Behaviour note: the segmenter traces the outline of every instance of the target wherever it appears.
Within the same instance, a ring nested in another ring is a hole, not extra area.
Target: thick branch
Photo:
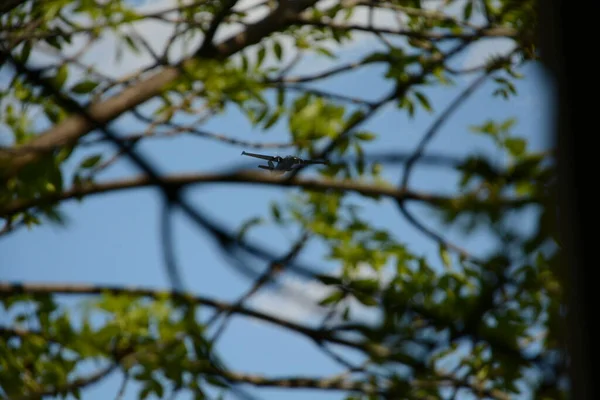
[[[294,178],[290,180],[263,174],[259,172],[235,172],[234,173],[181,174],[163,178],[164,183],[175,187],[203,183],[241,183],[279,186],[298,187],[311,190],[324,191],[329,190],[355,192],[368,196],[380,196],[392,198],[401,201],[409,200],[425,202],[434,205],[442,205],[450,201],[451,197],[416,192],[378,185],[351,181],[316,179]],[[38,206],[50,204],[54,202],[98,194],[145,187],[150,187],[154,185],[153,181],[144,175],[133,178],[113,181],[109,182],[84,185],[42,198],[26,200],[17,200],[0,208],[0,217],[5,217]],[[507,207],[516,207],[535,202],[534,198],[515,198],[503,200]]]

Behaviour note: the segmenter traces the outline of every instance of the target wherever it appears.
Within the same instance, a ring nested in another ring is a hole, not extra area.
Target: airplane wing
[[[277,157],[270,156],[253,153],[249,153],[244,151],[240,154],[249,156],[266,160],[271,161],[273,161],[277,159]]]
[[[325,160],[301,160],[301,162],[291,167],[293,169],[299,169],[306,165],[317,164],[325,164],[325,165],[329,164],[329,162]]]
[[[306,164],[325,164],[325,165],[329,164],[329,161],[325,160],[303,160],[303,163]]]

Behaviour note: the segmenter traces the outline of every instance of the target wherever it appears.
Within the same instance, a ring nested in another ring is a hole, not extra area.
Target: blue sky
[[[69,222],[65,228],[49,225],[19,231],[0,240],[2,280],[89,283],[167,287],[168,283],[164,268],[159,227],[161,199],[152,188],[91,197],[82,203],[68,202],[61,207]],[[547,115],[549,91],[540,67],[530,66],[521,71],[527,76],[517,84],[518,98],[507,101],[489,96],[495,87],[488,82],[447,122],[428,148],[426,152],[463,156],[474,151],[495,154],[489,140],[469,132],[468,126],[485,122],[488,118],[502,120],[514,116],[518,122],[514,131],[527,139],[533,149],[546,149]],[[220,350],[232,368],[250,373],[283,375],[292,374],[320,375],[340,372],[339,367],[324,356],[309,342],[265,324],[240,319],[232,322],[220,342]],[[179,213],[175,218],[176,255],[187,288],[197,293],[225,300],[235,300],[251,283],[228,265],[210,238]],[[250,167],[257,163],[239,156],[242,148],[204,139],[184,136],[171,139],[153,139],[140,147],[143,154],[159,166],[163,173],[214,171],[243,162]],[[191,202],[230,228],[238,228],[249,218],[257,215],[268,216],[270,202],[285,200],[290,190],[236,184],[232,185],[205,185],[194,187],[188,195]],[[413,120],[392,105],[385,108],[363,127],[378,134],[378,139],[367,148],[371,151],[412,151],[434,118],[419,108]],[[386,201],[377,202],[356,197],[356,202],[365,207],[362,214],[376,225],[388,228],[416,253],[427,256],[438,265],[437,246],[409,225],[398,213],[393,203]],[[286,122],[278,123],[266,135],[253,128],[234,108],[203,125],[204,129],[243,139],[267,142],[283,142],[289,140]],[[382,78],[383,69],[375,66],[319,84],[319,89],[354,96],[380,96],[390,89]],[[437,167],[420,166],[416,169],[411,180],[411,187],[418,190],[451,193],[457,177]],[[258,297],[252,305],[301,320],[311,317],[309,309],[286,298],[277,290]],[[264,225],[251,231],[248,237],[284,253],[296,238],[295,234]],[[506,51],[506,42],[491,40],[457,58],[455,64],[468,66],[483,62],[487,53]],[[484,252],[495,245],[483,232],[464,237],[455,229],[442,228],[449,239],[468,248]],[[426,90],[437,113],[458,94],[462,85]],[[288,276],[279,291],[295,290],[308,297],[324,293],[322,288]],[[85,397],[94,400],[115,396],[120,378],[113,378],[88,390]],[[299,258],[334,271],[335,265],[322,259],[324,247],[312,242]],[[377,43],[364,39],[341,54],[340,62],[357,60]],[[110,179],[139,173],[129,162],[121,162],[101,176]],[[137,132],[145,128],[131,118],[122,118],[113,125],[121,132]],[[298,74],[326,68],[323,61],[311,58],[293,71]],[[399,181],[401,170],[387,165],[383,176],[395,183]],[[437,226],[434,218],[423,208],[414,207],[430,226]],[[260,397],[266,399],[283,398],[283,391],[260,391]],[[312,393],[314,399],[338,399],[339,395]],[[285,399],[303,399],[308,393],[302,391],[293,395],[285,392]],[[68,161],[74,166],[88,153],[81,152]],[[92,62],[102,63],[102,49],[91,55]],[[125,71],[128,65],[116,67],[107,63],[107,68]],[[133,398],[131,389],[124,398]]]

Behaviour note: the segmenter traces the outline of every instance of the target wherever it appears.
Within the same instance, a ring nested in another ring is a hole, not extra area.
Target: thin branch
[[[504,27],[499,27],[485,28],[466,33],[461,32],[457,33],[451,32],[440,33],[436,32],[423,32],[407,29],[394,29],[379,27],[371,27],[363,25],[353,24],[346,24],[323,20],[316,20],[310,17],[296,16],[289,19],[289,22],[296,25],[309,25],[319,27],[329,28],[339,31],[359,31],[372,33],[396,35],[412,38],[436,41],[455,39],[469,40],[482,37],[495,37],[516,38],[518,32],[512,28]]]
[[[275,82],[282,81],[289,72],[301,61],[304,54],[303,53],[302,49],[299,49],[294,56],[289,62],[286,66],[282,67],[278,74],[276,78],[274,78],[271,80],[265,80],[265,82]]]
[[[130,379],[130,376],[128,371],[124,371],[123,374],[123,380],[117,393],[115,400],[122,400],[126,390],[128,384]]]
[[[277,78],[269,79],[265,79],[264,82],[268,84],[279,83],[300,83],[309,82],[322,79],[359,68],[359,67],[369,65],[367,64],[381,62],[377,60],[372,60],[367,57],[366,56],[363,60],[335,67],[325,71],[305,76],[289,77],[281,76]]]
[[[370,107],[376,106],[376,103],[360,98],[349,96],[328,92],[318,89],[306,87],[306,86],[290,84],[277,84],[276,86],[284,89],[306,93],[312,94],[318,97],[329,98],[327,99],[338,101]]]
[[[442,126],[449,118],[475,91],[488,77],[491,73],[485,73],[475,80],[449,104],[447,108],[442,112],[427,131],[419,143],[412,156],[407,160],[404,173],[400,185],[400,190],[406,190],[408,186],[409,180],[413,166],[421,156],[427,145],[439,131]],[[475,257],[465,250],[455,244],[451,243],[442,236],[426,226],[421,222],[411,213],[407,209],[404,201],[397,198],[397,204],[402,215],[414,226],[426,235],[433,239],[440,244],[456,252],[462,256],[474,261],[479,262]]]
[[[406,161],[405,170],[400,186],[403,190],[407,188],[412,169],[416,162],[422,155],[428,143],[430,142],[441,127],[458,108],[467,100],[484,81],[488,78],[489,74],[485,73],[471,83],[464,91],[460,93],[438,117],[427,131],[421,140],[410,158]]]

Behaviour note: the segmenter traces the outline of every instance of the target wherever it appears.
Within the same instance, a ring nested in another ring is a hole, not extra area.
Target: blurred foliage
[[[319,304],[329,317],[322,328],[303,327],[275,319],[270,322],[308,337],[321,346],[331,342],[363,352],[365,359],[351,389],[338,379],[327,383],[348,393],[346,399],[399,398],[460,398],[467,393],[484,398],[512,398],[525,389],[535,399],[565,398],[563,356],[560,348],[562,287],[550,267],[560,246],[549,232],[555,213],[549,199],[554,173],[552,154],[532,151],[524,138],[515,134],[516,120],[495,121],[476,114],[471,131],[490,140],[502,158],[473,153],[453,169],[459,178],[456,196],[429,202],[437,220],[448,229],[457,225],[473,236],[485,229],[493,234],[498,248],[486,256],[457,253],[451,244],[438,240],[439,259],[425,258],[385,227],[377,226],[360,212],[357,195],[364,203],[383,202],[385,195],[358,195],[338,190],[296,190],[286,202],[271,204],[270,215],[256,216],[242,224],[235,238],[242,241],[255,227],[302,228],[327,247],[326,259],[340,267],[340,274],[314,277],[329,289]],[[222,114],[233,104],[255,127],[265,131],[283,121],[297,155],[314,156],[333,140],[333,157],[355,156],[354,161],[317,167],[317,179],[343,181],[389,189],[381,162],[367,162],[369,143],[377,143],[378,133],[358,126],[388,102],[411,117],[422,111],[435,119],[440,108],[427,94],[429,87],[462,85],[463,77],[476,72],[491,74],[492,96],[512,101],[523,64],[537,62],[534,34],[537,18],[534,1],[448,0],[435,12],[422,0],[398,0],[385,2],[341,1],[293,15],[282,28],[228,59],[190,57],[179,65],[184,72],[163,89],[144,135],[151,137],[157,128],[173,127],[179,117]],[[207,299],[122,289],[109,291],[91,287],[76,293],[96,295],[76,308],[60,302],[62,290],[45,294],[43,289],[6,285],[0,291],[2,305],[8,317],[0,328],[0,390],[5,398],[35,398],[43,395],[81,398],[85,386],[117,369],[128,380],[140,382],[138,397],[168,398],[172,392],[186,391],[198,399],[209,398],[209,393],[232,390],[240,383],[277,387],[326,387],[325,381],[291,380],[243,375],[220,360],[198,310],[221,307]],[[175,62],[167,50],[146,71],[117,79],[90,65],[84,65],[70,47],[85,40],[94,43],[111,31],[116,36],[115,59],[149,50],[145,38],[126,28],[139,21],[159,20],[174,25],[179,39],[189,45],[209,30],[214,16],[222,13],[225,1],[173,2],[172,12],[142,12],[125,0],[26,0],[0,16],[0,42],[16,61],[32,67],[35,52],[55,55],[42,71],[56,89],[84,104],[106,100],[139,81],[145,73]],[[95,184],[97,174],[109,165],[110,154],[101,148],[88,150],[93,141],[56,145],[13,175],[3,173],[49,127],[60,127],[70,114],[57,103],[55,94],[35,86],[22,74],[13,74],[6,61],[2,72],[11,75],[10,84],[0,89],[0,130],[9,133],[9,143],[0,150],[0,214],[5,220],[4,236],[17,224],[31,226],[65,220],[60,210],[60,193]],[[370,30],[388,49],[371,51],[352,66],[334,63],[358,32],[350,28],[353,15],[367,15],[371,7],[393,13],[401,20],[405,45],[389,39],[393,35]],[[347,98],[318,90],[321,80],[374,64],[383,65],[382,75],[394,92],[380,101]],[[509,36],[516,42],[511,57],[492,57],[477,71],[457,71],[448,64],[454,47],[468,48],[492,36]],[[290,63],[299,52],[325,58],[336,65],[330,74],[289,77]],[[368,325],[355,316],[354,301],[380,316],[377,323]],[[223,23],[239,23],[257,8],[230,10]],[[526,212],[536,217],[534,232],[523,233],[519,228]],[[32,204],[11,213],[14,204]],[[81,156],[74,164],[72,154]]]

